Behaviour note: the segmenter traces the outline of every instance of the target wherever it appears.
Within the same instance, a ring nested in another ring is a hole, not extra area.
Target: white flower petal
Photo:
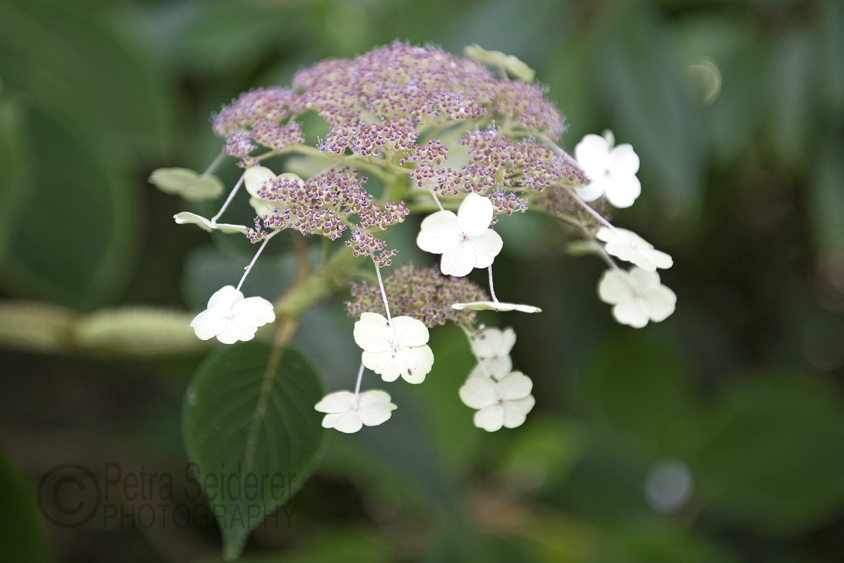
[[[217,308],[230,309],[238,302],[243,299],[243,294],[233,286],[227,285],[215,292],[209,299],[207,306],[208,309]]]
[[[641,185],[639,180],[634,176],[626,178],[617,178],[607,182],[605,193],[606,197],[610,204],[617,208],[626,208],[632,206],[635,201],[641,193]]]
[[[401,374],[397,367],[392,349],[376,353],[365,351],[362,354],[362,362],[365,367],[382,376],[382,380],[389,382],[395,381]]]
[[[209,220],[196,214],[188,212],[181,212],[173,216],[177,224],[195,224],[204,230],[210,232],[215,229],[217,229],[226,234],[230,234],[235,232],[243,234],[247,234],[248,230],[246,226],[223,223],[213,223]]]
[[[427,375],[430,371],[434,362],[434,356],[430,347],[426,345],[408,348],[400,348],[396,351],[394,356],[396,369],[401,375],[403,379],[409,383],[416,384],[422,383]]]
[[[386,392],[382,390],[373,390],[375,389],[366,391],[360,393],[358,399],[359,409],[368,409],[372,408],[377,409],[382,409],[394,410],[397,405],[392,404],[390,395]]]
[[[416,319],[405,316],[400,316],[392,319],[398,345],[405,347],[419,346],[427,344],[429,337],[429,332],[424,323]]]
[[[227,323],[225,328],[217,337],[218,341],[225,344],[232,344],[238,341],[248,341],[252,339],[257,331],[257,327],[250,326],[238,323],[234,318]]]
[[[592,134],[588,134],[576,145],[574,153],[575,158],[582,169],[591,177],[598,175],[602,175],[606,169],[609,159],[609,146],[606,139],[600,136]]]
[[[475,252],[475,262],[474,267],[479,268],[487,268],[492,264],[495,258],[501,251],[503,247],[503,241],[499,234],[490,229],[486,229],[479,234],[469,238],[469,242],[473,245]]]
[[[503,405],[503,426],[511,429],[522,425],[526,421],[526,416],[532,409],[535,404],[535,398],[529,394],[526,398],[514,401],[505,401]]]
[[[362,428],[362,421],[361,417],[357,411],[352,410],[341,413],[335,414],[328,414],[323,418],[322,425],[325,428],[333,428],[344,433],[354,433],[358,431]]]
[[[498,396],[506,401],[511,401],[523,399],[530,394],[533,385],[531,379],[519,371],[515,371],[503,378],[498,382],[497,387]]]
[[[465,276],[471,272],[475,267],[476,259],[475,246],[468,240],[460,240],[455,244],[444,252],[443,251],[440,268],[443,274],[461,277]]]
[[[314,406],[315,410],[325,413],[342,413],[354,408],[355,402],[355,397],[354,393],[347,391],[338,391],[327,395],[319,402]]]
[[[471,345],[473,351],[480,359],[486,359],[509,354],[516,341],[516,336],[514,331],[510,326],[503,331],[497,328],[491,327],[484,330],[472,340]]]
[[[656,288],[660,286],[660,275],[655,271],[648,271],[634,266],[629,273],[629,278],[635,285],[637,295],[642,295],[645,291]]]
[[[470,374],[470,376],[478,375],[486,377],[491,377],[498,380],[508,375],[512,370],[512,358],[508,355],[482,360],[473,370]]]
[[[391,416],[392,412],[397,406],[390,404],[392,408],[360,408],[357,412],[364,425],[369,426],[377,426],[387,421]]]
[[[226,327],[228,320],[221,315],[221,311],[217,309],[202,311],[193,319],[190,325],[194,330],[197,337],[203,340],[208,340],[220,334]]]
[[[417,246],[424,251],[436,254],[441,254],[462,240],[463,233],[459,226],[457,217],[452,211],[440,211],[425,218],[422,222],[420,232],[417,237]]]
[[[597,178],[591,178],[591,183],[585,186],[575,188],[576,194],[582,199],[587,202],[590,202],[598,199],[603,195],[606,187],[606,179],[602,176]]]
[[[480,234],[487,230],[493,218],[493,206],[491,200],[475,193],[469,193],[459,207],[457,215],[458,225],[464,235],[472,237]]]
[[[534,306],[502,302],[484,301],[460,303],[452,304],[452,308],[458,310],[494,310],[503,312],[510,311],[517,311],[527,313],[538,313],[542,311],[540,308]]]
[[[493,432],[499,430],[502,426],[504,422],[504,406],[499,404],[495,404],[486,407],[478,411],[475,415],[473,421],[476,427],[483,429],[489,432]]]
[[[480,409],[497,403],[498,399],[497,386],[496,382],[487,377],[477,377],[473,376],[468,378],[467,382],[459,389],[459,395],[463,403],[470,408]]]
[[[642,300],[649,316],[652,321],[656,322],[660,322],[664,320],[674,312],[677,300],[676,295],[672,290],[665,286],[661,285],[659,287],[648,289],[642,296]]]
[[[357,345],[367,352],[374,353],[379,353],[387,351],[391,348],[392,335],[387,319],[378,313],[366,312],[361,315],[361,319],[355,323],[353,335]]]
[[[614,148],[609,155],[610,162],[609,167],[610,174],[615,178],[626,178],[634,175],[639,171],[640,160],[630,144],[623,144]]]
[[[635,286],[628,273],[620,270],[612,269],[608,269],[604,273],[599,283],[598,292],[600,299],[606,303],[615,305],[627,302],[634,298]]]
[[[252,326],[259,327],[275,321],[275,316],[273,304],[261,297],[250,297],[236,302],[232,308],[232,312],[238,322],[244,324]]]
[[[614,317],[619,323],[628,325],[637,328],[641,328],[647,325],[649,320],[649,316],[642,300],[637,298],[629,300],[614,306],[612,312]]]
[[[258,193],[265,183],[276,178],[276,174],[268,168],[260,166],[255,166],[247,169],[244,173],[244,185],[249,194],[255,198],[260,199]]]

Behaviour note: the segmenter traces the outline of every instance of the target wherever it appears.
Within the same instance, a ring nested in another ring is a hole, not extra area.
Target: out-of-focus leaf
[[[618,15],[601,58],[601,86],[607,97],[606,104],[620,129],[615,132],[618,143],[630,142],[641,158],[643,179],[653,179],[669,212],[696,218],[702,198],[702,167],[704,146],[700,135],[698,110],[688,103],[683,94],[680,81],[682,71],[680,63],[669,55],[676,51],[661,21],[647,11],[628,9]]]
[[[706,538],[655,521],[634,524],[616,532],[606,545],[607,549],[596,560],[609,560],[620,563],[735,563],[739,560],[733,555]]]
[[[252,64],[273,44],[284,40],[289,23],[284,4],[244,0],[231,1],[225,0],[212,3],[188,29],[183,40],[183,53],[190,65],[200,69],[219,71],[231,69],[239,65]]]
[[[691,380],[688,368],[670,343],[653,334],[618,335],[599,344],[591,362],[582,375],[581,384],[586,405],[595,419],[610,426],[614,431],[633,439],[653,455],[685,457],[694,437],[695,407],[691,400]]]
[[[0,263],[5,252],[6,245],[17,217],[28,195],[31,184],[30,158],[26,125],[26,112],[22,103],[7,97],[0,97]]]
[[[810,222],[816,247],[822,254],[838,249],[844,249],[844,159],[844,146],[831,134],[818,156],[819,160],[814,167],[814,177],[810,185],[809,198],[809,208],[812,220]]]
[[[796,171],[803,170],[810,150],[814,147],[813,138],[813,122],[811,110],[813,78],[816,66],[811,33],[792,29],[783,33],[772,47],[768,81],[768,91],[771,98],[770,114],[768,118],[768,126],[772,147],[783,163]]]
[[[102,167],[74,136],[55,121],[38,111],[33,111],[30,116],[33,157],[32,183],[27,187],[31,194],[15,222],[0,273],[0,282],[11,294],[36,297],[81,309],[89,309],[106,302],[113,297],[130,274],[134,255],[136,221],[134,196],[129,186],[112,172]]]
[[[198,369],[187,391],[183,409],[183,434],[189,458],[196,465],[194,473],[201,483],[216,516],[223,538],[225,559],[233,559],[238,556],[250,530],[262,522],[264,517],[289,500],[308,478],[317,459],[324,431],[320,423],[322,416],[312,408],[324,395],[317,376],[301,355],[290,349],[285,350],[274,371],[267,371],[273,347],[263,343],[251,342],[231,347],[210,356]],[[227,480],[225,486],[208,481],[211,475],[225,473]],[[255,478],[259,484],[263,474],[269,475],[266,486],[251,486]],[[276,488],[270,487],[272,476],[282,476]]]
[[[120,156],[127,143],[160,152],[168,146],[172,132],[168,102],[162,81],[157,75],[86,9],[77,3],[51,0],[0,0],[0,54],[9,56],[5,65],[0,55],[0,71],[6,84],[26,92],[32,103],[48,112],[70,129],[85,136],[87,141],[109,156]]]
[[[818,92],[823,110],[840,119],[844,116],[844,8],[840,3],[832,2],[825,2],[819,7],[825,12],[820,20],[822,28],[820,33],[814,34],[817,42],[818,55],[817,79],[819,83]]]
[[[40,519],[36,512],[35,493],[28,489],[4,456],[0,456],[0,526],[0,542],[5,560],[23,563],[40,563],[49,561],[46,542],[41,529]]]
[[[706,513],[749,527],[756,531],[780,536],[800,534],[824,522],[839,512],[844,498],[844,413],[837,398],[827,388],[803,375],[782,376],[775,374],[763,374],[759,379],[746,381],[729,390],[718,409],[707,439],[704,443],[693,468],[700,497],[709,503]]]
[[[495,537],[482,535],[469,529],[456,528],[449,531],[429,550],[421,560],[424,563],[528,563],[535,561],[520,545]]]

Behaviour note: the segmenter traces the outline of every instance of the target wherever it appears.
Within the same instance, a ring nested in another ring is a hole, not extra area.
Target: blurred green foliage
[[[447,328],[432,332],[435,368],[421,388],[390,387],[399,408],[389,423],[351,436],[329,435],[321,464],[296,497],[291,529],[255,529],[246,545],[242,561],[380,561],[717,562],[746,561],[826,563],[844,560],[844,319],[844,8],[834,0],[741,0],[730,2],[663,0],[214,0],[0,0],[0,286],[4,298],[41,300],[85,312],[107,305],[138,304],[198,308],[248,260],[250,247],[172,224],[173,212],[207,209],[163,196],[145,182],[152,168],[181,166],[203,171],[222,147],[211,131],[208,116],[245,89],[289,82],[294,72],[325,57],[348,57],[397,38],[415,43],[434,42],[455,53],[471,43],[513,54],[532,66],[568,119],[563,145],[570,151],[583,135],[609,128],[641,156],[642,198],[614,219],[673,254],[676,266],[663,277],[680,297],[674,317],[638,332],[616,326],[594,293],[601,266],[595,259],[566,256],[565,234],[550,222],[515,216],[501,221],[506,251],[496,264],[501,294],[526,295],[545,312],[529,320],[512,313],[483,320],[517,328],[514,363],[534,379],[537,406],[522,429],[489,435],[475,429],[456,392],[473,362],[464,340]],[[94,468],[103,460],[177,466],[188,462],[180,444],[179,411],[199,356],[136,362],[37,356],[9,350],[0,356],[0,435],[12,460],[35,484],[47,467],[72,460]],[[55,561],[215,561],[220,539],[213,527],[58,530],[43,523]],[[349,320],[341,313],[342,296],[307,313],[294,342],[330,391],[348,386],[358,363]],[[25,488],[4,461],[0,477],[3,554],[16,560],[44,560],[44,547]],[[655,509],[646,485],[667,462],[684,464],[692,481],[689,496],[665,513]],[[292,279],[289,241],[283,241],[256,268],[246,290],[272,296]],[[396,245],[416,261],[411,224]],[[229,187],[239,172],[229,161],[217,172]],[[232,214],[250,222],[245,204]]]

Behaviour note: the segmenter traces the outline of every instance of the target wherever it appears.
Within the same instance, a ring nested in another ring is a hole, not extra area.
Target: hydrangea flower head
[[[370,390],[357,394],[347,391],[339,391],[326,395],[314,408],[318,411],[326,414],[322,421],[322,427],[327,428],[333,428],[344,433],[356,433],[364,426],[374,426],[379,425],[387,421],[397,406],[391,402],[390,394],[380,390]]]
[[[433,352],[427,344],[429,337],[428,330],[422,322],[409,317],[397,317],[392,319],[392,325],[383,315],[368,312],[362,314],[360,320],[355,323],[354,332],[355,342],[363,349],[362,362],[365,367],[382,376],[383,381],[393,382],[400,376],[407,382],[416,384],[422,383],[432,367],[434,360]]]
[[[589,185],[577,189],[578,194],[584,201],[593,201],[604,195],[613,207],[622,208],[630,207],[641,193],[641,185],[636,175],[639,168],[639,159],[630,144],[623,144],[613,148],[614,138],[611,132],[607,131],[604,137],[592,134],[587,135],[575,146],[575,157],[579,165],[592,180]]]
[[[207,309],[196,316],[190,324],[199,339],[206,340],[215,337],[223,344],[232,344],[238,341],[250,341],[254,336],[258,327],[262,326],[275,320],[275,315],[272,303],[260,297],[245,298],[241,292],[229,285],[222,288],[213,294],[209,300]]]
[[[491,265],[503,246],[502,237],[489,228],[493,215],[493,205],[489,199],[470,192],[461,204],[457,214],[450,211],[439,211],[425,218],[422,223],[420,232],[417,238],[417,244],[422,250],[436,254],[442,254],[441,267],[443,274],[463,277],[468,274],[475,268],[485,268]]]
[[[614,305],[612,312],[614,317],[619,323],[638,328],[646,326],[649,321],[660,322],[675,312],[676,296],[673,291],[661,284],[659,274],[636,267],[629,272],[617,269],[606,270],[599,284],[599,296],[604,302]]]
[[[474,409],[479,409],[474,418],[474,425],[489,432],[498,431],[502,426],[508,428],[515,428],[524,423],[526,416],[534,406],[535,400],[531,394],[532,382],[529,377],[517,371],[509,374],[499,381],[483,376],[471,376],[459,391],[459,395],[464,404]]]

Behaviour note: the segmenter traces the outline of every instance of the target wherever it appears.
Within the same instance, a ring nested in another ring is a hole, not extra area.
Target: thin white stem
[[[499,301],[495,293],[494,289],[492,269],[492,265],[491,264],[488,268],[489,276],[489,282],[490,292],[494,303],[499,303]]]
[[[569,191],[571,195],[579,205],[580,205],[598,220],[602,224],[614,231],[617,229],[586,202],[581,198],[572,190]]]
[[[241,279],[236,288],[239,291],[246,278],[262,252],[271,238],[281,231],[279,230],[274,231],[265,238],[262,243],[249,265],[247,266],[243,275]]]
[[[429,188],[429,190],[435,201],[440,211],[444,211],[444,209],[434,189],[433,188]]]
[[[245,174],[240,176],[240,178],[236,184],[223,205],[219,211],[211,220],[212,224],[215,224],[216,222],[225,211],[234,197],[244,180]]]
[[[214,172],[217,168],[223,161],[226,156],[227,156],[225,152],[221,152],[212,162],[206,170],[202,174],[203,176],[208,175]]]
[[[390,310],[380,270],[380,268],[376,262],[374,262],[375,267],[381,293],[383,301],[385,306],[386,314],[393,338],[394,344],[397,340],[395,330],[392,322]]]
[[[360,389],[360,387],[364,370],[364,365],[361,363],[357,378],[355,389],[355,401],[357,402]]]

